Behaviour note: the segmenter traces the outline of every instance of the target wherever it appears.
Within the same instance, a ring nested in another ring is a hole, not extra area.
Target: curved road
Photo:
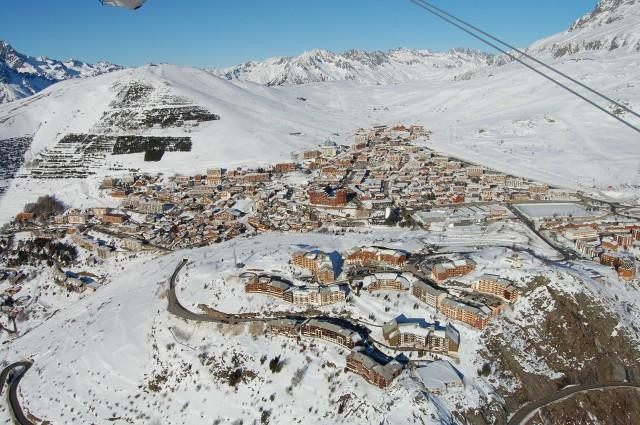
[[[576,394],[590,391],[620,388],[633,388],[640,389],[640,384],[616,382],[601,384],[590,384],[567,387],[561,390],[556,393],[530,403],[520,408],[508,421],[507,425],[526,425],[540,409]]]
[[[16,369],[21,368],[12,378],[9,382],[9,401],[12,412],[16,421],[20,425],[36,425],[26,417],[20,405],[17,392],[18,387],[21,380],[26,373],[32,366],[34,362],[28,361],[20,361],[10,365],[0,373],[0,395],[1,395],[9,375]]]
[[[187,263],[188,259],[184,258],[174,271],[169,281],[170,285],[170,289],[168,292],[168,312],[176,316],[188,320],[212,322],[222,322],[222,320],[203,314],[198,314],[194,313],[182,306],[177,298],[175,288],[176,280],[178,275],[182,269]]]

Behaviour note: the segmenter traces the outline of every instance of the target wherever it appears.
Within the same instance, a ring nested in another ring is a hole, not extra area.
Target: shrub
[[[52,215],[59,214],[65,211],[66,207],[63,203],[54,196],[50,195],[45,195],[38,198],[38,200],[34,203],[30,203],[25,205],[24,210],[26,212],[33,213],[37,217],[48,217]]]
[[[228,381],[230,386],[235,387],[242,380],[243,376],[243,369],[239,368],[233,371],[233,372],[229,374],[229,378]]]
[[[488,363],[484,363],[482,367],[482,368],[477,371],[479,376],[483,376],[485,377],[490,375],[491,371],[491,367]]]
[[[275,356],[269,363],[269,369],[270,369],[272,373],[279,373],[282,369],[285,363],[280,360],[280,356]]]

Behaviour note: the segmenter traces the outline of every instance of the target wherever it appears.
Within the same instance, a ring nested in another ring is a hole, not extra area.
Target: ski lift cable
[[[421,3],[458,22],[499,43],[546,68],[558,74],[576,84],[596,95],[606,100],[614,105],[639,118],[640,118],[640,114],[635,112],[627,106],[619,102],[614,100],[602,93],[592,88],[550,65],[542,61],[522,50],[508,43],[457,17],[434,5],[424,0],[416,0]]]
[[[640,128],[634,125],[606,109],[559,81],[551,77],[502,48],[498,46],[452,20],[448,18],[444,15],[424,4],[419,0],[408,0],[411,2],[443,20],[447,22],[496,50],[508,56],[514,60],[564,89],[574,95],[628,127],[640,133]]]

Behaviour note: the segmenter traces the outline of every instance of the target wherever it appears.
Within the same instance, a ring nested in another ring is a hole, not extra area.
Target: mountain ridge
[[[123,69],[123,67],[105,61],[101,61],[95,64],[91,64],[73,59],[61,61],[41,56],[34,57],[23,54],[17,51],[7,42],[0,40],[0,103],[6,103],[30,96],[58,82],[74,78],[82,78],[91,77],[110,72]]]
[[[453,78],[457,75],[492,63],[494,55],[477,50],[457,48],[442,52],[404,48],[397,48],[384,51],[377,50],[369,52],[357,49],[351,49],[341,53],[337,53],[324,49],[313,49],[296,56],[282,56],[268,58],[262,61],[248,61],[236,66],[209,70],[215,75],[231,80],[242,80],[270,86],[296,85],[317,82],[353,80],[370,84],[390,84],[430,78]]]

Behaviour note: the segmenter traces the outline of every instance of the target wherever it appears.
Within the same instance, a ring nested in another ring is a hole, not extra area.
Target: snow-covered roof
[[[424,367],[416,368],[416,372],[419,377],[426,388],[429,390],[443,391],[451,387],[458,387],[463,386],[463,380],[458,372],[450,362],[442,360],[443,361],[435,361]]]

